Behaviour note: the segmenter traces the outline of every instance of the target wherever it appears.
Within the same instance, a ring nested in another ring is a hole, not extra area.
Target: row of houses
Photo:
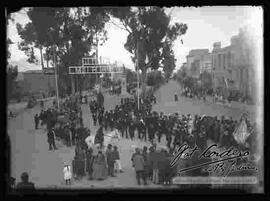
[[[22,94],[44,94],[46,97],[55,92],[56,87],[55,80],[56,82],[54,73],[44,73],[44,70],[27,70],[29,71],[22,72],[18,72],[18,74],[16,80],[16,84],[18,91],[19,89]],[[111,77],[112,80],[116,82],[123,79],[123,73],[112,73],[110,77]],[[85,79],[84,88],[89,88],[91,80],[87,79]],[[74,77],[77,78],[77,76]],[[76,83],[76,78],[75,81]]]
[[[50,92],[51,93],[56,90],[55,89],[55,76],[52,74],[44,74],[43,70],[27,70],[29,71],[22,72],[18,72],[17,79],[16,77],[17,86],[23,95],[24,94],[43,94],[48,97]]]
[[[231,37],[230,44],[229,46],[223,47],[221,46],[221,42],[214,42],[212,52],[209,52],[209,49],[192,49],[186,57],[186,61],[183,65],[184,68],[187,69],[187,74],[192,77],[199,78],[202,73],[206,72],[211,74],[213,88],[222,90],[222,93],[226,93],[229,91],[238,91],[245,96],[255,96],[255,67],[256,65],[254,55],[253,47],[249,37],[246,29],[240,29],[239,34],[235,36]]]

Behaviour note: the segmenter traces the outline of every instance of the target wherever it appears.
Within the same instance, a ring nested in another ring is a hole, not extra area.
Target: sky
[[[208,49],[212,51],[213,42],[221,42],[222,47],[230,45],[230,38],[238,33],[240,27],[247,26],[251,27],[255,35],[262,35],[263,11],[261,7],[243,6],[207,6],[205,7],[180,7],[166,8],[166,12],[172,14],[171,23],[185,23],[188,27],[186,34],[182,36],[175,41],[173,49],[176,57],[176,70],[178,70],[183,63],[186,62],[186,57],[191,49]],[[134,65],[131,59],[131,55],[124,47],[128,33],[125,31],[120,29],[113,25],[105,25],[108,33],[108,39],[103,46],[99,46],[99,56],[105,57],[109,58],[112,62],[116,60],[118,64],[122,65],[123,64],[130,69],[134,69]],[[9,23],[7,30],[7,35],[14,43],[10,48],[11,56],[10,63],[20,64],[19,67],[19,71],[41,69],[40,65],[32,65],[26,62],[26,55],[17,48],[17,43],[21,40],[16,29],[16,23],[26,24],[29,20],[27,16],[23,11],[21,11],[14,13],[15,23]],[[183,40],[183,44],[181,43],[181,39]]]

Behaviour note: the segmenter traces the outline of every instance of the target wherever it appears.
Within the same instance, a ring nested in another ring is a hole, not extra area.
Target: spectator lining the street
[[[17,190],[35,190],[35,186],[34,183],[30,182],[29,181],[29,177],[28,173],[24,172],[21,175],[21,182],[18,183],[16,187]]]
[[[136,153],[133,155],[131,161],[132,159],[133,166],[135,170],[136,174],[136,178],[138,186],[139,185],[141,185],[141,180],[143,180],[145,186],[147,184],[146,181],[147,180],[143,177],[144,167],[144,163],[145,165],[144,159],[141,153],[140,152],[139,148],[136,148]]]
[[[112,153],[112,156],[115,162],[114,165],[115,165],[114,169],[116,173],[117,172],[123,173],[122,166],[121,164],[119,152],[117,146],[114,146],[114,149]]]
[[[115,158],[113,157],[112,146],[113,145],[109,144],[106,151],[106,156],[108,168],[108,175],[112,177],[115,177],[114,172],[114,168]]]
[[[71,166],[69,165],[65,162],[64,165],[63,174],[64,172],[64,179],[66,183],[66,185],[71,184],[72,173],[71,172]]]
[[[103,154],[101,150],[100,150],[95,158],[94,163],[94,165],[93,178],[97,180],[103,180],[107,178],[108,174],[108,170],[106,166],[107,166],[106,163],[105,155]]]

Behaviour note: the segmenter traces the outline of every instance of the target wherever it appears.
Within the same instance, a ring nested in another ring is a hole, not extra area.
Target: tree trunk
[[[50,54],[48,52],[48,47],[46,47],[46,60],[47,68],[49,68],[49,60]]]
[[[42,50],[42,46],[40,44],[40,51],[41,57],[41,61],[42,71],[44,69],[43,56]]]
[[[142,89],[142,98],[145,98],[146,94],[146,72],[145,65],[142,69],[142,85],[141,83]]]

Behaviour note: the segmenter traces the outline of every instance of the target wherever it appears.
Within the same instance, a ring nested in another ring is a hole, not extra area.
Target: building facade
[[[202,74],[204,72],[210,73],[211,75],[212,71],[212,54],[210,53],[206,53],[208,54],[205,54],[201,56],[200,65],[200,74]]]
[[[240,30],[239,35],[231,37],[231,42],[230,46],[225,47],[221,48],[221,43],[219,42],[214,43],[213,47],[212,56],[213,70],[214,88],[218,88],[222,90],[223,95],[227,96],[229,91],[238,91],[244,96],[254,96],[255,92],[255,77],[254,64],[252,56],[252,48],[248,46],[248,41],[243,30]]]
[[[19,86],[23,93],[27,93],[34,94],[42,93],[47,94],[53,91],[55,91],[55,76],[53,75],[48,74],[44,74],[42,70],[31,70],[27,71],[18,73],[20,74],[20,78],[17,81],[18,86]]]
[[[232,88],[231,82],[232,78],[232,74],[231,55],[230,46],[221,48],[221,44],[220,42],[216,42],[213,46],[212,56],[213,72],[213,82],[214,88],[221,90],[221,93],[225,96],[229,95],[227,94],[226,94],[228,88]]]
[[[207,49],[195,49],[190,51],[186,58],[187,60],[187,71],[188,75],[194,78],[199,78],[203,67],[202,67],[204,62],[202,60],[204,57],[204,55],[208,55],[209,54],[209,50]],[[206,60],[205,63],[207,63]]]

